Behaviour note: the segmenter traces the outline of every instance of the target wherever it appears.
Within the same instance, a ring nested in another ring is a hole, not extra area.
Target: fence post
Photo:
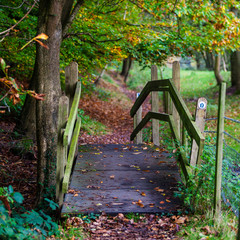
[[[226,84],[224,81],[220,86],[219,96],[218,107],[218,114],[217,133],[216,154],[215,175],[215,181],[214,202],[214,216],[216,220],[219,217],[221,209],[221,193],[222,173],[222,168],[223,148],[224,128],[224,120],[225,104],[226,88]]]
[[[134,129],[136,128],[141,121],[142,119],[142,105],[138,110],[136,114],[134,116]],[[137,135],[134,141],[137,144],[142,144],[142,129]],[[137,99],[139,95],[139,94],[138,92],[137,95]]]
[[[153,143],[157,146],[159,146],[159,120],[155,119],[152,119],[152,133]],[[159,112],[159,98],[157,90],[156,92],[152,92],[152,112]],[[157,67],[158,66],[153,65],[151,68],[151,81],[158,80]]]
[[[207,100],[204,98],[199,98],[196,105],[195,117],[195,121],[197,126],[202,133],[204,133],[205,122],[207,105]],[[200,160],[198,163],[198,155],[199,149],[198,145],[197,145],[195,140],[193,139],[191,151],[190,160],[190,165],[192,166],[196,166],[196,164],[200,164]]]
[[[71,108],[75,91],[76,87],[76,84],[78,80],[78,64],[75,62],[73,62],[65,68],[65,93],[66,95],[69,99],[69,111]]]
[[[178,61],[174,61],[173,63],[172,70],[172,79],[176,88],[178,91],[179,93],[180,91],[180,63]],[[177,128],[177,132],[178,132],[180,138],[180,117],[177,110],[172,102],[171,101],[172,108],[172,112],[173,118]]]
[[[61,206],[63,202],[63,195],[64,195],[62,191],[62,182],[64,174],[64,170],[66,163],[66,150],[63,144],[63,129],[66,125],[66,124],[68,117],[69,100],[67,96],[61,96],[59,102],[58,122],[58,132],[57,151],[57,160],[56,179],[56,199],[58,200],[59,206]]]

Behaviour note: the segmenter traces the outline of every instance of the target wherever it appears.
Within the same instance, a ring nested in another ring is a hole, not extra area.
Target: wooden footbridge
[[[71,64],[66,71],[66,85],[67,95],[70,99],[70,108],[68,98],[63,96],[60,100],[59,115],[57,169],[57,178],[56,195],[62,210],[62,217],[66,214],[93,213],[105,212],[111,214],[132,212],[145,213],[162,213],[177,212],[181,207],[181,202],[174,194],[177,190],[177,184],[181,181],[186,182],[193,167],[200,163],[204,140],[202,133],[207,104],[204,98],[198,99],[194,121],[179,93],[180,81],[180,68],[178,62],[173,62],[173,79],[158,80],[156,66],[152,67],[151,79],[137,97],[136,101],[129,114],[134,118],[134,129],[131,135],[131,140],[135,140],[135,145],[87,145],[76,147],[80,128],[80,119],[77,114],[81,86],[77,79],[77,67],[75,63]],[[159,146],[159,121],[164,121],[169,123],[178,153],[176,159],[166,152],[162,152]],[[152,136],[155,148],[142,144],[142,135],[141,131],[150,120],[152,120]],[[142,118],[142,111],[141,107],[144,101],[151,92],[152,96],[152,111]],[[165,113],[159,113],[159,91],[164,92],[164,103]],[[183,179],[179,178],[182,171]],[[76,150],[78,153],[75,163]],[[68,117],[68,108],[71,109]]]

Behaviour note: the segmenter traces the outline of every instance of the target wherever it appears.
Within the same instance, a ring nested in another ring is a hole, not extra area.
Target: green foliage
[[[79,109],[78,112],[78,116],[81,117],[82,123],[82,127],[80,128],[84,130],[90,135],[100,135],[105,134],[109,131],[106,126],[99,122],[93,119],[92,119],[87,115],[85,115],[83,110],[81,109]]]
[[[58,234],[58,225],[52,221],[51,217],[47,215],[41,210],[37,212],[33,210],[27,212],[24,208],[20,208],[20,204],[24,201],[22,195],[18,192],[14,192],[12,186],[0,188],[0,196],[5,198],[8,201],[0,201],[0,238],[4,240],[5,239],[16,239],[20,240],[31,239],[35,238],[38,239],[44,239],[48,236],[55,235],[53,234]],[[11,216],[5,207],[9,204],[10,208],[12,212]],[[50,202],[50,207],[52,207],[51,204]]]

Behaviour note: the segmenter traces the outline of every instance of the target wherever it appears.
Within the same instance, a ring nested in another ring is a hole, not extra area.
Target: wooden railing
[[[67,193],[73,164],[76,154],[79,132],[80,132],[81,120],[77,113],[78,113],[78,108],[81,92],[81,82],[78,81],[78,67],[76,63],[71,63],[65,70],[65,92],[66,96],[60,97],[59,105],[58,124],[58,133],[57,156],[57,167],[56,172],[57,176],[56,185],[56,197],[60,207],[63,202],[64,194]]]
[[[179,159],[182,171],[187,181],[191,168],[190,166],[194,166],[200,162],[204,144],[203,128],[207,102],[203,97],[198,100],[196,111],[196,122],[193,118],[178,91],[174,83],[175,80],[180,81],[180,70],[179,63],[175,62],[173,65],[173,79],[156,80],[157,78],[157,70],[156,66],[152,66],[152,80],[147,83],[140,94],[137,98],[130,112],[131,117],[134,117],[135,127],[130,137],[133,141],[135,137],[137,143],[142,143],[141,135],[141,131],[150,119],[156,121],[152,123],[153,127],[152,132],[153,142],[155,145],[159,145],[159,124],[158,120],[168,122],[172,131],[172,134],[176,144],[180,152],[180,157]],[[142,120],[141,111],[142,113],[141,106],[151,92],[160,92],[160,91],[164,92],[165,106],[165,113],[159,113],[159,103],[158,94],[152,94],[152,111],[148,112]],[[192,140],[191,156],[189,161],[187,154],[183,146],[187,146],[185,130],[187,131]],[[180,87],[180,83],[175,84]]]

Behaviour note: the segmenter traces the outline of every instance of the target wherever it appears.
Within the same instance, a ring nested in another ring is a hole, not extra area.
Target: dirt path
[[[123,105],[123,103],[112,99],[105,101],[101,100],[94,95],[89,96],[85,96],[80,102],[80,108],[84,110],[85,114],[107,126],[111,131],[111,133],[104,135],[95,136],[89,135],[85,132],[81,131],[79,139],[80,143],[94,144],[125,144],[130,143],[130,135],[133,130],[133,120],[130,116],[130,110],[135,100],[136,92],[127,89],[126,84],[122,83],[120,79],[115,80],[118,85],[117,91],[126,95],[129,98],[128,105]],[[143,114],[150,110],[150,104],[146,101],[143,106]]]

